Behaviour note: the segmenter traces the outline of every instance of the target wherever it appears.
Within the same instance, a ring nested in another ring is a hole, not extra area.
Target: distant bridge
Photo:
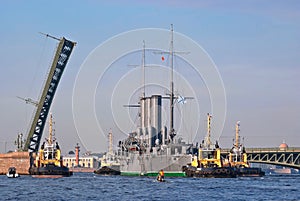
[[[262,163],[266,164],[279,165],[292,168],[299,169],[300,169],[300,147],[291,147],[289,148],[282,149],[278,148],[250,148],[246,149],[247,156],[248,162],[253,163]],[[226,158],[230,150],[231,149],[223,149],[221,155],[225,158]]]

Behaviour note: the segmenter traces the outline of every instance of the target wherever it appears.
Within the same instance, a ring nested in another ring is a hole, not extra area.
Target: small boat
[[[164,171],[162,170],[160,170],[157,176],[156,180],[159,182],[165,182],[164,175]]]
[[[119,169],[119,166],[100,166],[102,167],[94,171],[95,174],[106,175],[120,175],[121,173]]]
[[[228,156],[228,160],[225,162],[225,166],[232,167],[236,168],[237,174],[237,176],[242,177],[260,177],[265,175],[265,172],[260,168],[250,167],[250,166],[247,160],[247,155],[246,150],[243,144],[240,143],[240,138],[239,134],[240,128],[240,124],[239,120],[236,124],[236,137],[235,142]]]
[[[6,174],[8,178],[15,178],[19,177],[19,175],[16,171],[16,168],[14,167],[9,167],[8,172],[7,174]]]
[[[159,174],[156,179],[158,182],[165,182],[165,180],[166,179],[162,178]]]
[[[41,147],[36,157],[34,165],[30,167],[29,172],[32,177],[47,178],[51,178],[68,177],[74,174],[72,173],[74,172],[70,171],[69,172],[69,168],[64,166],[63,165],[60,148],[54,137],[52,126],[52,114],[50,114],[49,125],[49,137],[47,138],[47,142],[44,142]]]
[[[221,150],[217,142],[216,143],[214,148],[212,148],[212,144],[210,138],[210,128],[211,116],[212,115],[208,114],[208,122],[207,135],[205,141],[203,140],[198,151],[197,155],[194,156],[191,164],[183,167],[183,172],[185,172],[186,176],[189,177],[196,177],[219,178],[234,178],[238,175],[237,174],[234,168],[230,167],[225,167],[223,166],[223,162],[221,158]]]

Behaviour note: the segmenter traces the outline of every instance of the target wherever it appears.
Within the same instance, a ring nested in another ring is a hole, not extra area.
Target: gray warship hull
[[[178,148],[167,148],[166,151],[158,151],[154,148],[152,152],[147,153],[131,152],[121,152],[119,157],[120,161],[120,167],[121,175],[128,176],[157,176],[158,172],[163,169],[165,173],[165,176],[170,177],[181,177],[186,175],[182,170],[183,167],[191,163],[192,159],[192,154],[186,154],[186,147],[178,146]],[[174,151],[174,153],[171,152]]]

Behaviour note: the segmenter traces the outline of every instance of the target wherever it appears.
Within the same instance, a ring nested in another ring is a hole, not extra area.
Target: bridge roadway
[[[277,148],[246,148],[246,150],[248,162],[253,163],[262,163],[266,164],[279,165],[292,168],[299,169],[300,169],[300,147],[291,147],[283,149]],[[222,157],[227,158],[230,149],[222,149],[221,153]]]

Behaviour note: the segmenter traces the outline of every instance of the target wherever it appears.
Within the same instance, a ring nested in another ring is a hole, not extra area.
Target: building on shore
[[[78,142],[75,148],[75,155],[73,151],[73,154],[68,153],[70,154],[68,155],[63,157],[63,165],[69,168],[85,168],[96,169],[100,167],[100,162],[99,157],[91,154],[86,154],[82,156],[79,156],[80,148],[78,144]]]
[[[95,169],[99,167],[99,161],[98,157],[94,156],[83,156],[79,157],[78,163],[76,163],[76,157],[74,156],[66,156],[68,157],[63,157],[63,162],[64,166],[71,168],[77,167],[88,168],[95,168]]]

